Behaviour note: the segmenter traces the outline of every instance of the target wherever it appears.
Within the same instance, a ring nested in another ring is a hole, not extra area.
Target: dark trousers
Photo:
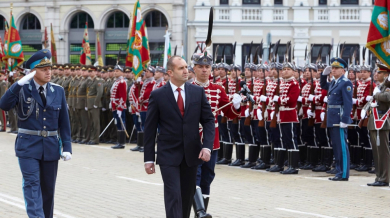
[[[303,143],[301,137],[301,131],[302,133],[301,128],[301,121],[298,123],[294,123],[296,129],[297,141],[298,145],[302,145]]]
[[[245,121],[245,118],[241,118],[240,123],[240,128],[243,128],[243,132],[245,139],[244,143],[245,142],[247,144],[255,144],[255,141],[253,132],[251,126],[246,126],[244,125]]]
[[[321,128],[321,123],[316,123],[314,127],[315,129],[315,138],[317,146],[321,148],[322,147],[330,147],[328,140],[326,128]]]
[[[213,150],[211,153],[210,161],[209,162],[205,162],[202,164],[198,166],[197,171],[196,182],[196,186],[198,186],[201,188],[203,196],[204,195],[210,195],[210,188],[211,184],[215,177],[215,167],[218,155],[218,150]]]
[[[345,178],[349,178],[350,158],[349,149],[348,151],[347,141],[348,133],[347,128],[331,127],[333,128],[329,128],[330,130],[331,137],[334,154],[335,158],[336,168],[337,172],[335,176]]]
[[[314,126],[308,126],[308,123],[309,119],[305,118],[307,119],[302,119],[302,128],[301,126],[302,131],[301,138],[303,141],[303,143],[309,146],[314,146],[316,145],[314,135]]]
[[[197,166],[189,167],[186,163],[184,158],[179,166],[164,166],[160,165],[160,169],[162,177],[164,184],[164,198],[166,214],[166,218],[188,218],[190,215],[193,199],[195,192],[196,186],[196,182]]]
[[[140,112],[141,121],[141,125],[140,123],[142,131],[144,131],[144,126],[146,118],[146,112]]]
[[[256,142],[256,144],[263,145],[268,145],[268,135],[267,131],[265,127],[259,127],[258,125],[259,121],[257,120],[252,120],[251,122],[251,126],[255,136]]]
[[[234,124],[233,121],[228,121],[228,129],[229,129],[232,140],[236,143],[242,143],[242,141],[239,131],[239,124]]]
[[[266,127],[268,131],[269,134],[268,135],[272,143],[274,148],[280,148],[282,147],[280,134],[279,125],[276,125],[275,129],[270,127],[270,122],[267,121],[266,123]]]
[[[47,161],[39,160],[31,158],[23,158],[19,157],[19,163],[20,167],[23,177],[23,191],[26,208],[27,213],[28,217],[40,217],[51,218],[53,217],[54,199],[55,186],[57,174],[58,166],[58,161]]]
[[[243,143],[247,143],[248,139],[245,137],[247,137],[245,132],[245,128],[244,121],[245,123],[245,118],[239,118],[239,133],[243,142]]]
[[[136,114],[132,114],[133,122],[135,126],[137,131],[143,131],[141,129],[141,125],[138,119],[138,116]]]
[[[359,128],[353,127],[352,128],[348,128],[347,133],[348,131],[348,140],[351,146],[352,145],[359,145],[360,135],[358,131],[356,130]],[[356,124],[357,123],[354,119],[352,124]]]
[[[367,129],[367,127],[364,127],[360,128],[356,128],[357,132],[358,130],[359,138],[359,145],[363,147],[370,148],[372,148],[371,141],[370,143],[369,133]]]
[[[224,142],[229,142],[231,141],[230,138],[228,131],[228,125],[227,123],[223,123],[221,122],[222,118],[222,117],[220,114],[217,119],[219,127],[217,128],[219,128],[220,140]]]
[[[122,124],[119,118],[116,110],[114,111],[113,112],[113,116],[115,119],[114,121],[117,128],[117,130],[124,130],[122,126]],[[126,115],[124,111],[122,111],[121,117],[123,124],[124,127],[126,127]]]
[[[375,181],[385,182],[389,183],[390,175],[389,170],[390,172],[390,161],[389,140],[389,130],[380,130],[379,132],[379,136],[380,144],[378,147],[377,142],[377,132],[378,131],[374,130],[370,132],[370,137],[372,144],[373,158],[374,160],[376,177]]]
[[[294,150],[298,149],[297,138],[296,131],[294,123],[281,123],[280,125],[279,123],[280,134],[283,148],[290,149],[294,149]]]

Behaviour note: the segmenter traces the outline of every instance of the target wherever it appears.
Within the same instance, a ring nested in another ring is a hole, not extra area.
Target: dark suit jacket
[[[155,161],[155,138],[157,131],[157,126],[159,129],[159,133],[157,141],[157,164],[171,166],[179,166],[184,157],[188,166],[192,167],[201,164],[202,160],[197,158],[202,148],[213,149],[215,129],[214,117],[212,113],[210,105],[207,99],[203,88],[185,82],[185,111],[184,116],[181,115],[169,81],[165,86],[153,91],[150,95],[144,130],[144,161]],[[199,124],[203,125],[203,145],[201,142],[199,131]]]

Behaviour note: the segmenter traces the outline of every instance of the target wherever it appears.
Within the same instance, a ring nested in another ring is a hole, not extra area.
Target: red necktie
[[[184,104],[183,99],[181,95],[181,88],[177,88],[178,94],[177,103],[180,111],[182,115],[183,117],[184,115]]]

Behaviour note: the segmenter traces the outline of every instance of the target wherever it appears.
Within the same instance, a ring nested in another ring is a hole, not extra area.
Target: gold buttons
[[[46,109],[44,109],[43,112],[46,112]]]
[[[45,129],[46,129],[46,126],[42,127]]]
[[[43,120],[46,120],[46,118],[43,118]]]

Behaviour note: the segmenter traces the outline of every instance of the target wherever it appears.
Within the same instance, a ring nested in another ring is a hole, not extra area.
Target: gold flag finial
[[[13,3],[10,3],[10,8],[12,11],[13,7]]]

